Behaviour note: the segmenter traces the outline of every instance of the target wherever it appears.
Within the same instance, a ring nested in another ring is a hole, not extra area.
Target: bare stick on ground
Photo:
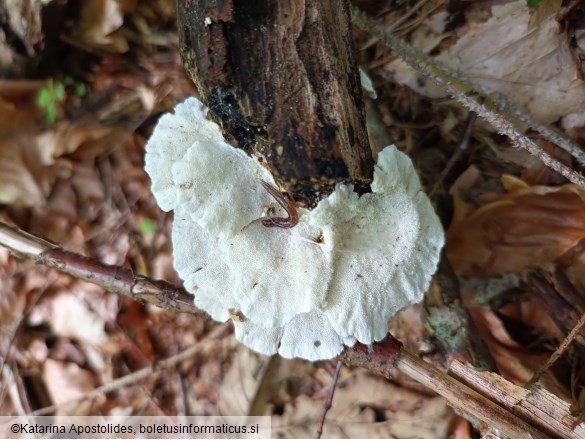
[[[193,303],[193,296],[184,290],[161,280],[156,280],[143,276],[134,274],[131,270],[122,267],[107,265],[95,260],[65,250],[50,242],[18,229],[10,227],[0,222],[0,246],[6,247],[14,254],[22,258],[33,259],[36,263],[57,269],[74,277],[100,286],[110,292],[154,305],[166,309],[194,314],[204,318],[209,318],[205,313],[197,309]]]
[[[331,385],[326,402],[325,403],[322,414],[320,416],[316,433],[316,439],[320,439],[322,435],[325,421],[328,412],[331,408],[334,394],[340,374],[343,363],[338,360]]]
[[[227,335],[230,331],[230,324],[224,324],[213,328],[209,334],[204,339],[175,355],[150,366],[116,379],[111,382],[101,386],[84,395],[83,397],[60,404],[42,408],[28,414],[30,416],[44,416],[52,414],[58,409],[65,410],[71,407],[76,407],[83,402],[92,400],[135,383],[139,381],[159,374],[167,369],[176,365],[187,359],[192,357],[198,354],[213,342]]]
[[[564,353],[575,338],[582,330],[585,326],[585,314],[583,314],[577,323],[568,334],[553,353],[552,353],[543,366],[538,369],[526,385],[526,387],[529,387],[536,383],[542,376]]]

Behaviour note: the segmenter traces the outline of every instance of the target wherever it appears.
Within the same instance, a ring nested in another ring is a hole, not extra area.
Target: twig
[[[207,347],[210,343],[223,337],[229,332],[231,325],[225,323],[216,327],[202,340],[190,347],[175,355],[150,366],[139,370],[130,374],[112,381],[93,390],[80,398],[57,405],[48,406],[28,414],[28,416],[46,416],[58,409],[64,409],[71,406],[76,406],[85,401],[92,400],[107,393],[118,390],[129,385],[146,378],[157,375],[168,369],[197,354]]]
[[[136,300],[146,302],[165,309],[194,314],[204,318],[210,318],[205,314],[193,305],[193,296],[181,288],[176,287],[166,282],[134,274],[131,270],[121,267],[108,265],[72,252],[68,252],[45,240],[18,229],[10,227],[0,222],[0,246],[5,247],[18,257],[31,259],[40,264],[57,269],[74,277],[100,286],[110,292]]]
[[[536,383],[541,377],[563,354],[569,346],[585,325],[585,314],[583,314],[577,323],[568,334],[553,353],[547,360],[544,365],[539,368],[528,382],[525,387],[530,387]]]
[[[474,125],[478,115],[474,112],[469,112],[465,125],[464,131],[461,137],[458,147],[446,164],[444,168],[439,175],[432,189],[429,193],[430,197],[436,192],[457,161],[458,161],[464,151],[469,147],[469,143]]]
[[[474,371],[457,361],[451,363],[450,372],[458,381],[476,389],[487,399],[504,408],[517,417],[548,437],[564,439],[576,439],[585,437],[585,426],[579,419],[569,414],[570,406],[568,402],[562,400],[546,390],[537,386],[528,389],[514,385],[495,373]]]
[[[324,425],[328,411],[331,409],[334,394],[340,374],[343,363],[338,360],[331,385],[329,391],[327,399],[324,406],[323,410],[319,419],[316,434],[316,439],[320,439],[322,435]]]
[[[449,375],[402,348],[400,342],[390,337],[384,341],[369,347],[359,344],[341,354],[340,358],[346,365],[364,367],[370,371],[388,378],[392,378],[392,372],[396,369],[447,399],[451,406],[485,423],[507,437],[531,439],[556,437],[567,439],[582,439],[585,435],[585,427],[581,424],[574,429],[559,420],[564,418],[570,424],[577,419],[570,415],[568,404],[545,390],[540,389],[529,394],[528,390],[513,384],[496,374],[487,372],[477,372],[454,360],[450,370],[457,372],[455,377]]]
[[[578,6],[581,1],[582,0],[571,0],[569,3],[564,6],[561,7],[556,18],[556,20],[560,23],[565,20],[566,20],[569,14]]]
[[[551,156],[525,135],[512,121],[521,121],[538,132],[546,139],[556,144],[577,159],[581,164],[585,164],[585,153],[570,141],[539,122],[529,115],[520,111],[503,94],[495,93],[477,84],[464,74],[453,70],[430,58],[425,54],[410,46],[361,12],[358,8],[350,6],[354,23],[359,27],[379,38],[381,42],[395,52],[408,64],[418,72],[432,80],[467,109],[476,113],[497,129],[499,133],[508,136],[514,145],[523,148],[541,160],[544,164],[562,175],[581,188],[585,190],[585,178]],[[470,93],[478,94],[485,100],[486,104],[480,103],[471,97]],[[498,111],[491,110],[487,105],[495,107]]]
[[[423,6],[427,3],[428,0],[419,0],[416,4],[409,9],[405,14],[400,17],[389,26],[388,29],[390,31],[396,31],[400,25],[401,25],[409,18],[415,13]]]

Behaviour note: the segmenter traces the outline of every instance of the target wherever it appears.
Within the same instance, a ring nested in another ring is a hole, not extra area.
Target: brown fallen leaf
[[[36,130],[44,123],[45,117],[44,110],[36,104],[36,99],[42,88],[47,86],[47,81],[41,80],[10,80],[0,79],[0,139],[4,139],[24,133],[30,134],[31,130]],[[55,101],[55,105],[59,112],[61,111],[60,104]]]
[[[453,414],[445,400],[438,396],[430,397],[358,371],[343,379],[336,389],[333,400],[333,405],[325,420],[324,437],[330,438],[365,437],[373,439],[395,437],[426,438],[445,438]],[[319,397],[298,396],[293,404],[287,404],[282,416],[272,416],[272,429],[283,437],[298,438],[314,437],[317,419],[324,403],[326,392]]]
[[[500,373],[508,380],[518,385],[524,385],[532,376],[540,364],[544,363],[548,354],[546,353],[536,354],[531,352],[510,337],[500,318],[490,310],[477,308],[471,308],[470,312],[483,339],[487,345]]]
[[[482,197],[488,203],[475,210],[464,201],[465,188],[455,183],[452,192],[455,198],[455,209],[454,220],[447,233],[445,250],[455,272],[461,276],[494,276],[521,271],[530,266],[540,266],[553,262],[585,238],[585,201],[574,185],[567,185],[559,187],[528,186],[520,180],[510,176],[504,176],[501,181],[509,192],[502,194],[487,194]],[[466,179],[466,188],[471,187]],[[469,173],[464,178],[469,179]]]
[[[124,2],[113,0],[88,0],[83,3],[79,20],[76,23],[73,33],[74,38],[90,46],[102,48],[117,53],[123,53],[127,52],[129,48],[128,41],[123,36],[116,32],[121,28],[124,22]]]
[[[465,420],[466,419],[460,417],[456,417],[452,423],[452,430],[450,436],[449,434],[449,439],[472,439],[472,431],[469,421]]]

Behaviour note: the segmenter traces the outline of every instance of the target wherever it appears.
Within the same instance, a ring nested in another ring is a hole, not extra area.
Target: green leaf
[[[79,82],[75,84],[75,91],[74,91],[77,96],[82,97],[86,95],[87,91],[86,85],[83,83]]]
[[[51,96],[49,92],[46,88],[42,88],[44,89],[39,90],[36,100],[36,105],[42,108],[46,107],[51,104],[52,100]]]
[[[54,105],[51,104],[46,107],[46,119],[48,124],[53,124],[56,120],[57,116],[56,113],[56,109]]]
[[[152,219],[148,218],[143,218],[145,219],[140,220],[137,226],[139,232],[143,235],[150,233],[152,233],[156,231],[156,224]]]
[[[529,7],[534,7],[541,3],[543,1],[541,0],[527,0],[527,3]]]
[[[65,88],[63,84],[64,83],[58,82],[55,86],[54,91],[54,95],[57,101],[58,101],[62,100],[65,96]]]

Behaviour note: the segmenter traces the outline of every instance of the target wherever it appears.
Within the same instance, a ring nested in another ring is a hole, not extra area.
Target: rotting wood
[[[390,379],[394,368],[444,397],[451,406],[474,419],[493,427],[509,438],[518,438],[545,439],[549,436],[534,428],[518,417],[507,408],[500,406],[480,393],[481,389],[477,389],[472,386],[468,386],[404,349],[399,341],[390,336],[383,341],[368,347],[358,344],[351,348],[346,348],[339,358],[348,366],[363,367],[372,372]]]
[[[570,405],[553,394],[538,386],[534,386],[528,389],[517,386],[494,373],[475,371],[457,361],[452,361],[449,373],[459,381],[475,389],[492,402],[503,408],[550,437],[562,439],[581,439],[585,437],[585,424],[570,414]]]
[[[200,95],[231,140],[245,150],[254,149],[264,157],[276,178],[284,188],[305,201],[313,201],[340,181],[351,181],[363,189],[372,179],[373,161],[366,130],[363,98],[355,56],[348,5],[345,0],[309,0],[302,2],[263,0],[234,0],[228,1],[178,0],[178,23],[181,53],[185,68],[197,86]]]
[[[564,335],[569,334],[582,319],[585,312],[585,299],[570,281],[561,269],[556,268],[553,273],[548,273],[543,269],[529,275],[527,285],[530,290],[534,295],[543,305],[547,309],[551,311],[549,315]],[[575,346],[582,356],[585,354],[585,335],[579,332],[575,337]]]

